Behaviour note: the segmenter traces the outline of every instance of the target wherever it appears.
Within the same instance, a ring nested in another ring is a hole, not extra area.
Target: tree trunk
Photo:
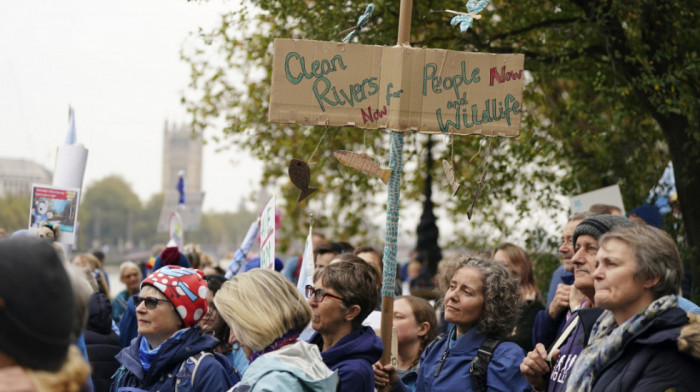
[[[700,206],[697,202],[700,198],[700,181],[694,180],[700,165],[700,160],[694,151],[695,144],[692,135],[699,130],[691,129],[687,118],[678,115],[662,116],[657,113],[652,113],[662,129],[669,148],[673,163],[676,188],[685,231],[685,238],[691,250],[692,257],[688,260],[694,287],[697,287],[700,282],[700,265],[698,258],[697,248],[700,243]],[[695,294],[697,300],[697,289]]]

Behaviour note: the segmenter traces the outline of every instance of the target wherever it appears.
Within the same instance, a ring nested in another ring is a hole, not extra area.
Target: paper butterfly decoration
[[[488,0],[469,0],[466,4],[467,9],[468,13],[460,13],[456,16],[452,18],[450,24],[454,26],[455,25],[459,24],[460,30],[462,32],[466,32],[472,24],[474,19],[480,19],[482,16],[477,14],[482,11],[488,4]]]

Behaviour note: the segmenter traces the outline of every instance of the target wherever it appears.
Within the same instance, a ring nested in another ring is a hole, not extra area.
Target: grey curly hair
[[[440,300],[440,307],[444,306],[444,297],[449,287],[450,282],[456,271],[462,268],[474,268],[480,271],[484,278],[483,285],[484,306],[483,313],[476,326],[479,333],[483,335],[504,338],[511,334],[521,311],[521,304],[520,285],[516,276],[510,273],[506,267],[494,261],[484,254],[460,254],[442,261],[436,281],[442,296]]]

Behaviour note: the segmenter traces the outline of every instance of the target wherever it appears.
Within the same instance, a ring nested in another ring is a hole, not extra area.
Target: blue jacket
[[[129,299],[127,290],[124,290],[117,294],[117,295],[112,302],[112,318],[117,324],[120,320],[127,307],[127,302]]]
[[[429,345],[421,356],[415,391],[472,391],[471,372],[471,363],[487,336],[476,333],[476,328],[472,328],[469,332],[457,339],[450,348],[450,341],[456,331],[453,327],[448,336],[440,338]],[[514,392],[519,391],[531,391],[530,386],[520,371],[520,365],[525,356],[523,350],[515,343],[504,341],[498,345],[489,364],[487,374],[487,391],[493,391]],[[406,391],[410,390],[399,381],[393,390]]]
[[[553,272],[547,294],[547,301],[544,308],[548,308],[555,295],[558,285],[559,284],[573,285],[574,280],[574,275],[570,272],[565,271],[562,263],[554,272]]]
[[[133,339],[138,335],[137,328],[138,330],[135,307],[132,299],[133,296],[126,301],[126,309],[121,318],[119,322],[120,338],[120,342],[122,347],[127,347],[131,344]]]
[[[338,390],[344,392],[374,392],[374,373],[372,365],[380,359],[383,351],[383,345],[381,340],[370,327],[362,326],[342,338],[331,348],[321,353],[322,361],[332,370],[336,370],[339,377]],[[319,333],[314,333],[309,342],[318,346],[321,351],[323,347],[323,339]]]
[[[117,379],[120,375],[118,370],[113,379],[111,391],[132,391],[136,388],[145,391],[175,391],[176,379],[181,381],[178,388],[182,390],[207,392],[212,391],[226,391],[240,379],[231,366],[227,368],[213,356],[204,356],[197,370],[194,386],[190,386],[191,376],[191,369],[186,368],[180,373],[181,364],[193,356],[203,351],[212,352],[215,346],[219,344],[218,340],[208,335],[202,335],[200,327],[193,327],[176,337],[172,337],[161,344],[158,354],[153,358],[149,371],[144,371],[139,358],[139,347],[144,337],[140,335],[132,341],[130,346],[124,349],[117,355],[117,359],[126,370],[118,385],[122,388],[117,389]],[[229,362],[224,357],[222,362]]]
[[[535,317],[532,329],[532,342],[533,348],[538,343],[542,343],[545,347],[549,347],[554,343],[556,338],[561,335],[567,322],[566,311],[562,312],[555,320],[551,318],[546,308],[539,311],[538,312]]]
[[[283,391],[288,392],[318,392],[335,391],[338,383],[338,375],[330,370],[323,362],[317,346],[300,341],[263,355],[254,360],[250,365],[243,378],[234,388],[233,392]]]
[[[672,390],[680,392],[697,391],[700,384],[700,363],[699,359],[678,351],[677,341],[681,327],[689,322],[686,312],[678,308],[672,308],[659,315],[650,322],[629,341],[623,347],[601,371],[592,388],[592,392],[607,391],[661,391]],[[689,337],[689,342],[697,354],[700,347],[700,339],[697,335]]]

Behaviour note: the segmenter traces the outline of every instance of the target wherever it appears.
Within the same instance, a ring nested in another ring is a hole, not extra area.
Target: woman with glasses
[[[371,366],[381,357],[383,346],[380,338],[376,336],[372,328],[361,325],[366,317],[376,308],[379,299],[378,280],[377,272],[372,266],[355,256],[344,255],[342,261],[337,262],[331,261],[331,265],[318,269],[313,275],[314,286],[306,286],[306,294],[313,313],[311,326],[316,332],[308,341],[318,347],[324,362],[331,370],[336,370],[339,377],[339,390],[344,392],[351,391],[363,391],[370,392],[374,390],[374,374]]]
[[[510,334],[517,319],[520,303],[520,289],[517,281],[504,266],[486,258],[462,255],[453,259],[443,260],[437,280],[439,288],[444,293],[443,304],[445,311],[445,320],[453,325],[447,334],[440,337],[428,346],[421,356],[417,380],[413,387],[406,386],[398,379],[396,368],[390,365],[375,368],[377,385],[389,385],[393,390],[406,391],[412,390],[419,391],[530,391],[530,386],[520,371],[520,364],[524,356],[523,350],[517,344],[503,340]],[[478,365],[477,355],[481,351],[491,352],[490,356],[479,355],[484,368]],[[495,348],[490,348],[487,340],[494,343]]]
[[[133,297],[138,325],[138,337],[131,342],[130,346],[123,349],[116,358],[122,365],[113,377],[111,391],[173,391],[177,390],[202,391],[217,391],[229,389],[239,378],[224,356],[212,352],[220,341],[203,333],[197,323],[206,313],[208,309],[206,298],[208,290],[200,271],[176,266],[166,266],[154,272],[142,281],[139,295]]]
[[[223,284],[215,296],[214,303],[231,330],[230,344],[240,346],[250,360],[250,364],[241,380],[232,391],[250,392],[261,391],[309,391],[320,392],[336,390],[338,377],[323,362],[317,347],[297,339],[300,333],[309,322],[312,316],[311,309],[297,289],[280,273],[265,269],[254,269],[235,276],[229,281]]]

